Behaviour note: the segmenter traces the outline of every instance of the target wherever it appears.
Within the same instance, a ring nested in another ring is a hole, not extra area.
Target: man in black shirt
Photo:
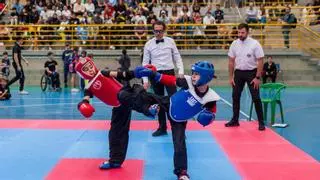
[[[45,74],[51,78],[51,80],[52,84],[51,84],[54,91],[59,91],[60,89],[60,83],[59,74],[60,73],[56,72],[56,66],[58,65],[57,61],[54,60],[53,53],[51,52],[49,52],[48,55],[47,54],[49,60],[45,62],[44,66],[45,70]]]
[[[220,9],[220,4],[217,4],[216,7],[216,9],[213,13],[213,15],[217,22],[223,23],[224,19],[224,11]]]
[[[28,62],[21,54],[22,47],[21,46],[23,42],[23,41],[22,37],[17,37],[15,44],[12,51],[13,55],[12,53],[13,60],[12,64],[16,74],[16,76],[8,82],[7,86],[9,86],[18,80],[19,80],[20,85],[19,90],[19,94],[24,95],[30,94],[26,91],[24,91],[24,85],[25,77],[21,61],[22,59],[27,65],[29,64]]]
[[[266,83],[267,79],[271,77],[272,83],[275,83],[277,74],[277,68],[275,64],[272,60],[272,57],[270,56],[269,55],[268,60],[265,64],[264,62],[263,70],[263,74],[262,79],[263,77],[263,83]]]

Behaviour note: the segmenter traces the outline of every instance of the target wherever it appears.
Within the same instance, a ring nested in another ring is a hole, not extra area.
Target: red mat
[[[275,180],[320,180],[320,163],[318,162],[309,155],[290,143],[270,129],[267,129],[263,132],[257,130],[258,125],[253,122],[241,122],[240,127],[228,128],[224,127],[223,123],[217,123],[215,127],[211,131],[211,132],[231,161],[244,179]]]
[[[126,160],[122,166],[122,168],[115,169],[109,170],[101,170],[97,167],[106,159],[62,159],[48,175],[46,178],[48,180],[139,180],[143,179],[143,175],[144,163],[142,160]]]

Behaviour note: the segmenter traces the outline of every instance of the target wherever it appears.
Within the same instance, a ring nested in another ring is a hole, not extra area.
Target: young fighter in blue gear
[[[187,172],[187,155],[185,139],[185,132],[187,121],[198,114],[197,121],[204,126],[208,125],[215,119],[216,107],[216,102],[220,99],[219,95],[208,86],[208,83],[215,77],[213,64],[206,61],[201,61],[192,65],[192,75],[190,76],[186,75],[182,78],[173,79],[171,76],[161,74],[153,70],[141,67],[136,67],[135,74],[138,79],[145,76],[152,78],[156,81],[162,83],[166,83],[166,85],[176,85],[182,89],[171,96],[171,98],[165,97],[158,101],[161,103],[161,107],[165,106],[165,107],[169,112],[170,117],[169,118],[172,130],[174,149],[174,172],[178,177],[179,180],[188,180],[189,176]],[[128,103],[135,103],[135,101],[127,102]]]

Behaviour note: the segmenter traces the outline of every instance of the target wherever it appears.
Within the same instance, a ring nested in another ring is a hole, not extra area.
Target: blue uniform
[[[210,88],[208,90],[204,96],[203,97],[199,97],[196,92],[194,86],[192,85],[191,76],[184,75],[187,83],[187,89],[183,88],[172,96],[170,99],[170,104],[169,113],[171,117],[173,120],[178,122],[182,121],[186,121],[191,118],[193,117],[201,111],[204,107],[204,105],[210,102],[214,102],[220,100],[220,96],[214,91]]]

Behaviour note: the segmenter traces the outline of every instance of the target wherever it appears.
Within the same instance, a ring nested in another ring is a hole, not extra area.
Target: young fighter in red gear
[[[125,103],[121,104],[120,103],[117,98],[117,94],[119,93],[120,89],[133,90],[139,91],[138,88],[131,88],[128,84],[122,88],[122,85],[116,80],[112,77],[116,77],[119,79],[129,80],[134,78],[133,72],[131,71],[127,73],[125,72],[120,73],[116,72],[111,72],[104,70],[101,72],[96,68],[91,58],[82,58],[78,63],[75,68],[79,75],[85,79],[91,80],[90,81],[84,92],[84,97],[82,101],[78,104],[78,108],[81,113],[86,117],[91,117],[94,111],[95,111],[93,107],[89,102],[90,98],[94,95],[99,99],[108,105],[114,106],[112,110],[111,125],[108,137],[109,137],[109,159],[101,164],[99,168],[102,170],[105,170],[115,168],[120,168],[125,159],[128,145],[129,135],[129,129],[131,118],[131,114],[132,108]],[[149,107],[145,108],[146,115],[150,116],[155,115],[158,111],[158,107],[152,106],[149,113]],[[152,101],[152,98],[146,98],[142,101]]]

